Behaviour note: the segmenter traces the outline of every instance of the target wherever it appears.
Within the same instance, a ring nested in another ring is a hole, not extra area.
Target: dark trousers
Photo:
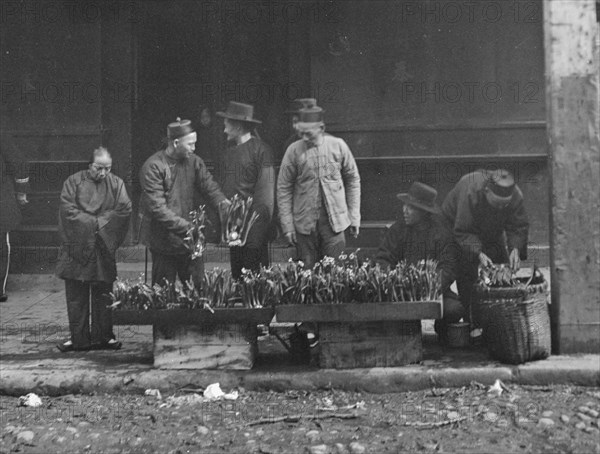
[[[112,303],[110,295],[112,291],[112,283],[81,281],[66,279],[65,284],[70,333],[74,348],[87,348],[92,344],[103,344],[114,338],[111,309],[106,306]],[[92,307],[91,314],[92,322],[90,331],[90,302]]]
[[[230,261],[232,277],[236,279],[240,277],[242,273],[242,267],[254,271],[259,271],[261,266],[269,266],[268,245],[266,242],[257,247],[253,245],[246,245],[242,247],[230,247]]]
[[[435,320],[434,326],[436,333],[441,336],[444,341],[446,338],[447,328],[448,324],[459,322],[461,318],[465,319],[466,317],[465,310],[463,305],[456,294],[450,290],[449,290],[443,294],[443,316],[442,320]]]
[[[0,278],[2,281],[1,295],[4,295],[6,292],[6,284],[9,270],[10,258],[10,250],[9,233],[5,231],[0,231]]]
[[[315,228],[309,235],[298,233],[296,235],[299,259],[303,261],[306,269],[312,269],[316,262],[327,256],[337,259],[342,253],[346,244],[344,231],[337,233],[332,230],[327,213],[324,209],[322,209]]]
[[[236,279],[240,277],[242,268],[245,268],[254,271],[259,271],[261,266],[269,267],[268,238],[270,223],[263,218],[259,217],[249,232],[246,243],[243,247],[230,247],[230,261],[232,277]]]
[[[166,280],[171,284],[175,283],[177,276],[183,284],[191,278],[196,286],[200,286],[204,272],[204,264],[202,256],[192,261],[189,254],[168,255],[159,253],[151,249],[152,257],[152,284],[158,283],[160,285],[164,285]]]

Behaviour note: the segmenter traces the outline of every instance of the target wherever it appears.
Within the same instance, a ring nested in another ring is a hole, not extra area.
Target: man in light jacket
[[[317,106],[300,109],[297,127],[302,138],[290,145],[287,149],[282,162],[277,184],[277,200],[282,230],[288,242],[297,246],[299,256],[307,268],[312,268],[316,262],[326,256],[337,258],[345,247],[345,230],[355,237],[359,235],[360,219],[360,177],[354,157],[345,141],[325,133],[325,125],[323,119],[323,109]]]

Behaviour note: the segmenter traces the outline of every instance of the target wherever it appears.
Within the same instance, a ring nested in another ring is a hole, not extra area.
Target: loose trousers
[[[270,226],[270,222],[260,217],[259,217],[249,232],[246,243],[243,247],[230,247],[230,261],[232,277],[236,279],[240,277],[242,268],[245,268],[254,271],[259,271],[260,266],[269,267],[268,240],[268,235]]]
[[[305,234],[297,233],[296,236],[298,253],[299,257],[304,263],[306,269],[312,269],[315,263],[326,256],[332,257],[336,259],[341,255],[344,250],[346,243],[344,231],[337,233],[332,230],[326,210],[322,207],[315,229],[309,234]]]
[[[6,284],[8,276],[10,263],[10,242],[9,233],[5,231],[0,231],[0,279],[2,279],[2,286],[0,295],[6,295]]]
[[[159,253],[151,249],[152,259],[152,285],[156,284],[165,285],[165,279],[171,284],[175,283],[177,276],[183,284],[191,279],[197,287],[201,286],[204,269],[204,262],[202,256],[192,261],[189,254],[168,255]]]
[[[103,344],[114,338],[111,309],[107,307],[112,301],[110,294],[112,290],[112,283],[83,281],[65,279],[65,287],[71,340],[75,349],[87,349],[93,344]],[[91,331],[90,328],[90,303],[92,308],[91,313]]]

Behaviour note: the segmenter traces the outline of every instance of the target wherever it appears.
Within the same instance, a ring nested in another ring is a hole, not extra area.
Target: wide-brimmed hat
[[[514,193],[515,185],[515,181],[513,175],[507,170],[503,169],[499,169],[494,171],[486,171],[486,187],[490,189],[491,196],[501,202],[510,202]]]
[[[434,188],[425,184],[418,182],[412,184],[407,193],[398,193],[396,197],[406,204],[408,204],[428,212],[436,214],[440,213],[440,210],[436,202],[437,192]]]
[[[295,126],[299,129],[308,129],[324,125],[323,117],[324,111],[321,107],[315,106],[300,109],[298,112],[299,117],[298,122]]]
[[[317,102],[315,98],[298,98],[293,100],[289,109],[285,113],[292,114],[299,114],[300,109],[313,107],[317,105]]]
[[[217,112],[216,115],[220,117],[245,122],[253,123],[258,124],[262,124],[262,122],[254,118],[254,106],[247,104],[231,101],[230,101],[225,112]]]
[[[173,140],[177,139],[192,133],[195,132],[191,124],[191,120],[182,120],[178,117],[175,122],[169,124],[167,128],[167,135],[168,139]]]

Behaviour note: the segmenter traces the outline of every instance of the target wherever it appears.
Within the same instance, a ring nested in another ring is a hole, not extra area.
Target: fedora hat
[[[412,184],[407,193],[398,193],[396,197],[406,204],[410,205],[431,213],[439,214],[440,210],[436,203],[437,191],[432,187],[419,182],[416,182]]]
[[[262,122],[254,118],[254,106],[247,104],[231,101],[230,101],[225,112],[217,112],[216,115],[223,118],[227,118],[233,120],[258,124],[262,124]]]
[[[286,113],[291,114],[299,114],[300,109],[313,107],[317,105],[317,102],[315,98],[298,98],[293,100],[290,106],[289,110],[286,111]]]
[[[191,124],[191,120],[182,120],[178,117],[175,122],[169,124],[167,128],[167,135],[168,139],[173,140],[177,139],[192,133],[195,132]]]

